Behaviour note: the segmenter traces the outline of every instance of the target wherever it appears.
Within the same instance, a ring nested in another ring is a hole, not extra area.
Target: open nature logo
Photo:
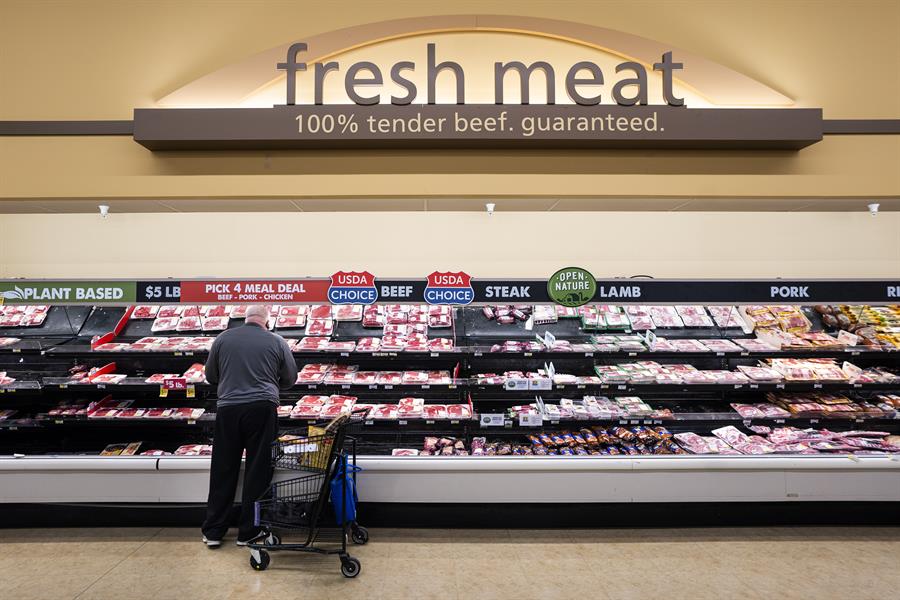
[[[548,281],[548,294],[551,300],[566,307],[576,307],[586,304],[592,300],[597,290],[597,282],[591,273],[584,269],[576,267],[567,267],[558,271],[552,275]]]

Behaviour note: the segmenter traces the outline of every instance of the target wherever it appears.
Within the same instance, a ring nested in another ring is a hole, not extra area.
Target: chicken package
[[[381,339],[374,337],[366,337],[362,338],[359,338],[356,345],[356,352],[378,352],[381,346]]]
[[[400,399],[398,403],[398,418],[402,419],[407,418],[418,418],[422,416],[424,406],[425,402],[423,398],[406,397]]]
[[[131,319],[155,319],[160,309],[159,305],[137,305],[131,315]]]
[[[398,405],[394,404],[378,404],[369,412],[369,418],[380,420],[396,420],[398,417]]]
[[[362,320],[363,316],[363,306],[358,304],[351,305],[342,305],[335,307],[334,318],[337,321],[357,322]]]
[[[308,336],[331,336],[334,331],[334,320],[330,319],[322,319],[310,318],[307,323],[305,330],[305,334]]]
[[[385,371],[379,373],[376,384],[381,385],[401,385],[403,382],[403,372],[391,371]]]
[[[276,318],[275,327],[277,329],[286,329],[305,328],[307,321],[306,315],[283,315]]]
[[[429,375],[427,371],[406,371],[403,373],[402,384],[405,385],[423,385],[428,383]]]
[[[201,325],[203,331],[223,331],[227,329],[229,324],[229,317],[225,316],[209,316],[207,317],[201,317]]]
[[[205,382],[205,365],[200,363],[195,363],[187,370],[186,370],[183,376],[186,379],[187,383],[201,383]]]

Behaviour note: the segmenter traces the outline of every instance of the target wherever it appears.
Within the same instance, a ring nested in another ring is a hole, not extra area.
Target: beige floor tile
[[[73,598],[103,576],[114,564],[106,558],[76,553],[66,558],[46,557],[36,554],[18,553],[14,555],[5,555],[0,561],[0,584],[2,588],[0,596],[21,600],[58,598],[63,599]]]

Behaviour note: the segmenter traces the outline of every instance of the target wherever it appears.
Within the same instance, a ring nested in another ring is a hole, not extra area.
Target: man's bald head
[[[265,327],[269,316],[269,308],[264,305],[250,305],[247,310],[245,321]]]

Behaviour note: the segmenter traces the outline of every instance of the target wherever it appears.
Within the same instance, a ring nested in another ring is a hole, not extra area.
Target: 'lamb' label
[[[589,303],[597,291],[597,282],[591,273],[584,269],[573,267],[567,267],[559,270],[550,277],[547,285],[548,295],[552,301],[567,307],[577,307]]]
[[[632,298],[636,299],[641,297],[641,287],[637,285],[611,286],[602,286],[598,286],[598,294],[600,298]]]
[[[434,305],[468,305],[474,300],[474,291],[471,285],[471,276],[463,272],[441,272],[435,271],[428,276],[424,296],[426,303]]]
[[[368,305],[376,302],[378,295],[374,275],[366,271],[362,272],[349,272],[339,271],[331,276],[331,284],[327,293],[329,302],[333,304],[361,304]]]

